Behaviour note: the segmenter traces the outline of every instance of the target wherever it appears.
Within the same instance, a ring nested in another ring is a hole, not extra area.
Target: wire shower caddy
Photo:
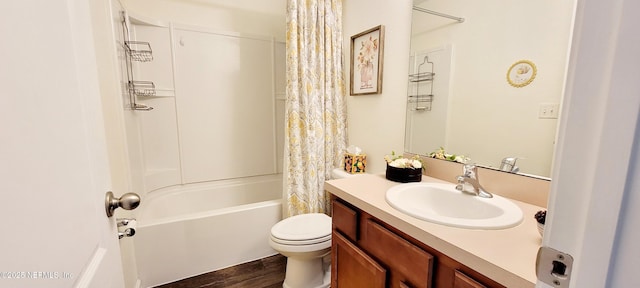
[[[128,39],[130,38],[126,12],[121,12],[122,20],[123,35],[125,40],[123,45],[125,52],[125,59],[127,70],[127,89],[131,110],[150,111],[154,108],[137,102],[137,97],[152,97],[156,95],[156,91],[155,84],[151,81],[135,81],[132,61],[141,62],[149,62],[153,60],[153,53],[149,42],[137,41],[129,41]]]
[[[414,83],[415,87],[415,94],[410,94],[408,97],[408,102],[416,104],[410,109],[413,111],[431,111],[432,107],[433,97],[433,82],[435,74],[434,72],[434,63],[429,61],[428,55],[425,55],[422,63],[417,66],[416,73],[409,75],[409,81]],[[430,82],[429,92],[421,94],[420,91],[420,87],[422,82]],[[430,71],[421,72],[421,69],[424,64],[430,65]]]

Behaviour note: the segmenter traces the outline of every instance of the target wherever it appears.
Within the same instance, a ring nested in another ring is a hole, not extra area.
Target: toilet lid
[[[319,213],[312,213],[293,216],[285,219],[272,226],[271,233],[273,240],[282,243],[303,245],[317,243],[330,240],[331,234],[331,218],[325,214]]]

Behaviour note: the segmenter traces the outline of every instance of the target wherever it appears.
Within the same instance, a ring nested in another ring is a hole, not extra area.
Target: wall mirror
[[[480,1],[464,0],[415,0],[413,10],[406,121],[405,151],[425,155],[442,147],[449,153],[466,155],[473,162],[486,167],[499,168],[503,157],[516,157],[520,173],[546,177],[550,176],[560,106],[566,72],[575,1],[511,1],[487,0]],[[528,63],[526,74],[526,85],[511,85],[507,78],[514,77],[514,63]]]

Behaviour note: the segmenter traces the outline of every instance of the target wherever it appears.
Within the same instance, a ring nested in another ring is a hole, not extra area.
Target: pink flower
[[[359,68],[365,67],[374,60],[377,55],[378,47],[378,39],[374,39],[371,35],[369,38],[361,42],[361,46],[357,57],[359,63]]]

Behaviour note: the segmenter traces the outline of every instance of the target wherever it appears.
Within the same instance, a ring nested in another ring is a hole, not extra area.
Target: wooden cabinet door
[[[454,283],[453,288],[485,288],[487,287],[483,285],[461,272],[457,270],[456,269],[454,276]]]
[[[332,235],[332,256],[331,287],[336,288],[353,288],[357,287],[378,288],[384,288],[386,281],[386,270],[356,246],[339,233],[334,231]]]
[[[368,218],[363,222],[361,235],[362,241],[358,242],[365,251],[386,266],[389,270],[389,281],[390,287],[397,288],[413,287],[420,288],[432,288],[433,269],[435,260],[433,256],[405,239],[372,220],[372,218]]]
[[[332,205],[333,209],[332,220],[333,229],[340,231],[347,238],[355,243],[358,239],[358,232],[357,234],[358,226],[358,213],[356,210],[352,209],[339,201],[333,200]]]

